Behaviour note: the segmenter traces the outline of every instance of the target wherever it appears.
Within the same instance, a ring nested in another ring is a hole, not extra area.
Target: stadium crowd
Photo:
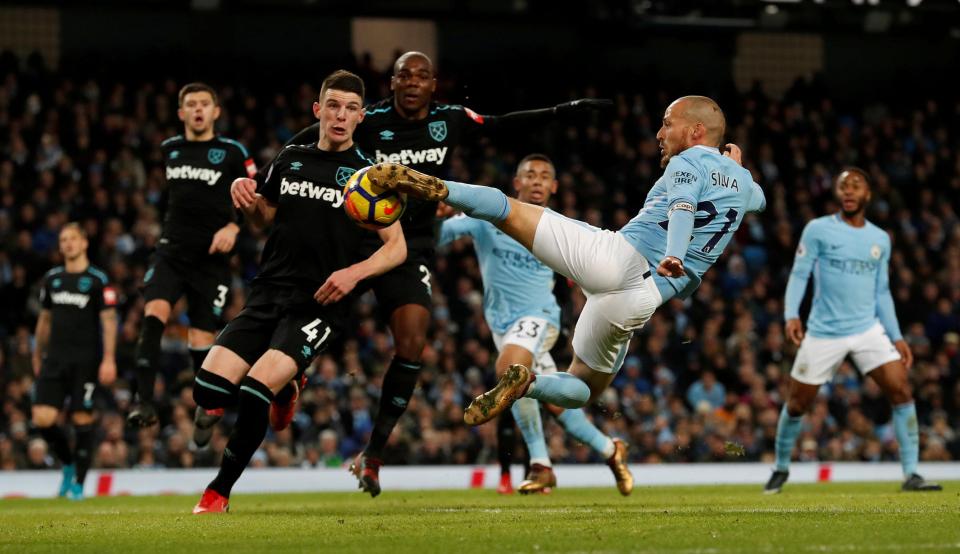
[[[634,341],[615,383],[588,412],[603,430],[630,443],[634,462],[772,461],[778,412],[796,348],[783,339],[783,294],[800,231],[808,220],[838,209],[832,198],[832,179],[845,164],[864,167],[874,183],[869,219],[892,233],[891,283],[901,327],[917,359],[911,372],[921,429],[921,461],[960,460],[960,220],[960,101],[836,106],[825,89],[799,81],[780,101],[768,98],[756,89],[721,100],[729,120],[728,137],[744,149],[744,162],[767,192],[767,211],[749,216],[726,252],[691,299],[663,306]],[[39,309],[37,284],[45,271],[59,263],[57,232],[64,223],[78,220],[89,235],[91,262],[105,270],[119,291],[118,383],[98,393],[99,429],[94,468],[215,466],[225,445],[231,418],[222,421],[208,450],[191,449],[193,402],[185,316],[174,317],[165,334],[158,390],[165,400],[161,425],[139,431],[123,426],[133,384],[133,354],[144,306],[139,287],[162,226],[164,179],[160,142],[183,131],[176,115],[177,82],[114,82],[69,79],[46,71],[38,58],[25,63],[4,52],[0,62],[0,470],[51,468],[52,457],[29,424],[34,326]],[[557,164],[560,187],[552,205],[557,211],[599,226],[617,229],[634,215],[660,172],[656,133],[668,96],[662,91],[581,90],[570,92],[614,98],[614,112],[575,122],[558,122],[532,135],[530,145],[484,137],[457,152],[451,178],[509,189],[516,161],[531,150],[544,150]],[[442,252],[435,268],[433,321],[418,390],[386,449],[386,464],[495,463],[495,424],[472,429],[462,424],[462,407],[493,382],[494,346],[482,313],[482,285],[470,244],[460,241]],[[354,333],[314,363],[292,427],[269,436],[252,461],[257,466],[339,467],[364,446],[391,351],[391,338],[368,296],[357,301]],[[876,385],[845,362],[834,382],[823,390],[805,424],[795,454],[802,460],[897,460],[889,404]],[[220,87],[223,110],[217,131],[249,146],[259,164],[267,164],[285,140],[311,122],[310,106],[319,91],[306,82],[294,89],[262,95],[239,87]],[[232,302],[224,317],[232,318],[243,304],[245,284],[254,276],[265,234],[245,228],[236,248]],[[568,440],[552,418],[544,420],[554,462],[601,462],[588,448]],[[568,329],[584,303],[583,294],[560,278],[556,288]],[[374,101],[386,93],[384,74],[363,70]],[[561,364],[572,356],[565,336],[553,352]]]

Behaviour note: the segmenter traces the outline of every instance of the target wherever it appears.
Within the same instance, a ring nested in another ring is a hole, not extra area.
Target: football
[[[364,168],[354,173],[349,179],[345,186],[344,197],[344,207],[348,215],[361,226],[370,229],[379,229],[389,226],[401,217],[407,204],[407,200],[404,194],[377,186],[366,177],[369,168]]]

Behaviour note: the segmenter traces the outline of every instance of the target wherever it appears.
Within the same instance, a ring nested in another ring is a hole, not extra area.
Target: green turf
[[[780,496],[762,496],[758,486],[640,487],[627,499],[610,489],[559,489],[547,497],[501,497],[492,491],[386,492],[375,500],[359,493],[260,495],[234,495],[230,514],[198,516],[189,514],[196,497],[144,497],[96,498],[77,503],[64,500],[0,500],[0,551],[45,551],[65,553],[119,551],[133,553],[158,550],[202,554],[213,552],[276,552],[280,551],[461,553],[470,552],[685,552],[690,553],[960,551],[960,482],[951,482],[942,493],[899,493],[895,483],[788,485]]]

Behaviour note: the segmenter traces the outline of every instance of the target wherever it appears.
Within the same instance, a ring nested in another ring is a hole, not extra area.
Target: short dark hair
[[[182,108],[186,95],[189,94],[199,92],[208,92],[211,96],[215,105],[219,105],[218,95],[212,87],[202,82],[192,82],[182,87],[178,95],[178,106]]]
[[[519,173],[521,167],[525,164],[532,161],[541,161],[546,163],[550,165],[556,173],[556,169],[554,164],[550,158],[547,155],[539,153],[531,153],[521,159],[517,166],[517,172]]]
[[[326,77],[323,82],[320,93],[321,99],[328,89],[333,89],[348,92],[357,93],[362,101],[365,96],[365,88],[363,80],[357,75],[345,70],[337,70]]]
[[[841,177],[844,173],[849,172],[859,174],[864,180],[869,188],[872,188],[871,180],[867,172],[859,167],[853,166],[846,166],[841,169],[838,173],[834,181],[834,186],[839,186]]]

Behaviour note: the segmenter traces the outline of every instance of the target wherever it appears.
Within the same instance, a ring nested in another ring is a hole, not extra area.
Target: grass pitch
[[[925,552],[960,551],[960,482],[950,482],[941,493],[900,493],[896,483],[788,485],[782,495],[763,496],[759,486],[639,487],[630,498],[621,498],[614,489],[557,489],[551,496],[498,496],[494,491],[386,492],[375,500],[359,493],[259,495],[234,495],[229,515],[191,516],[197,496],[94,498],[76,504],[65,500],[0,500],[0,552],[195,552],[356,552],[425,553],[580,552],[673,552],[710,554],[768,552]]]

